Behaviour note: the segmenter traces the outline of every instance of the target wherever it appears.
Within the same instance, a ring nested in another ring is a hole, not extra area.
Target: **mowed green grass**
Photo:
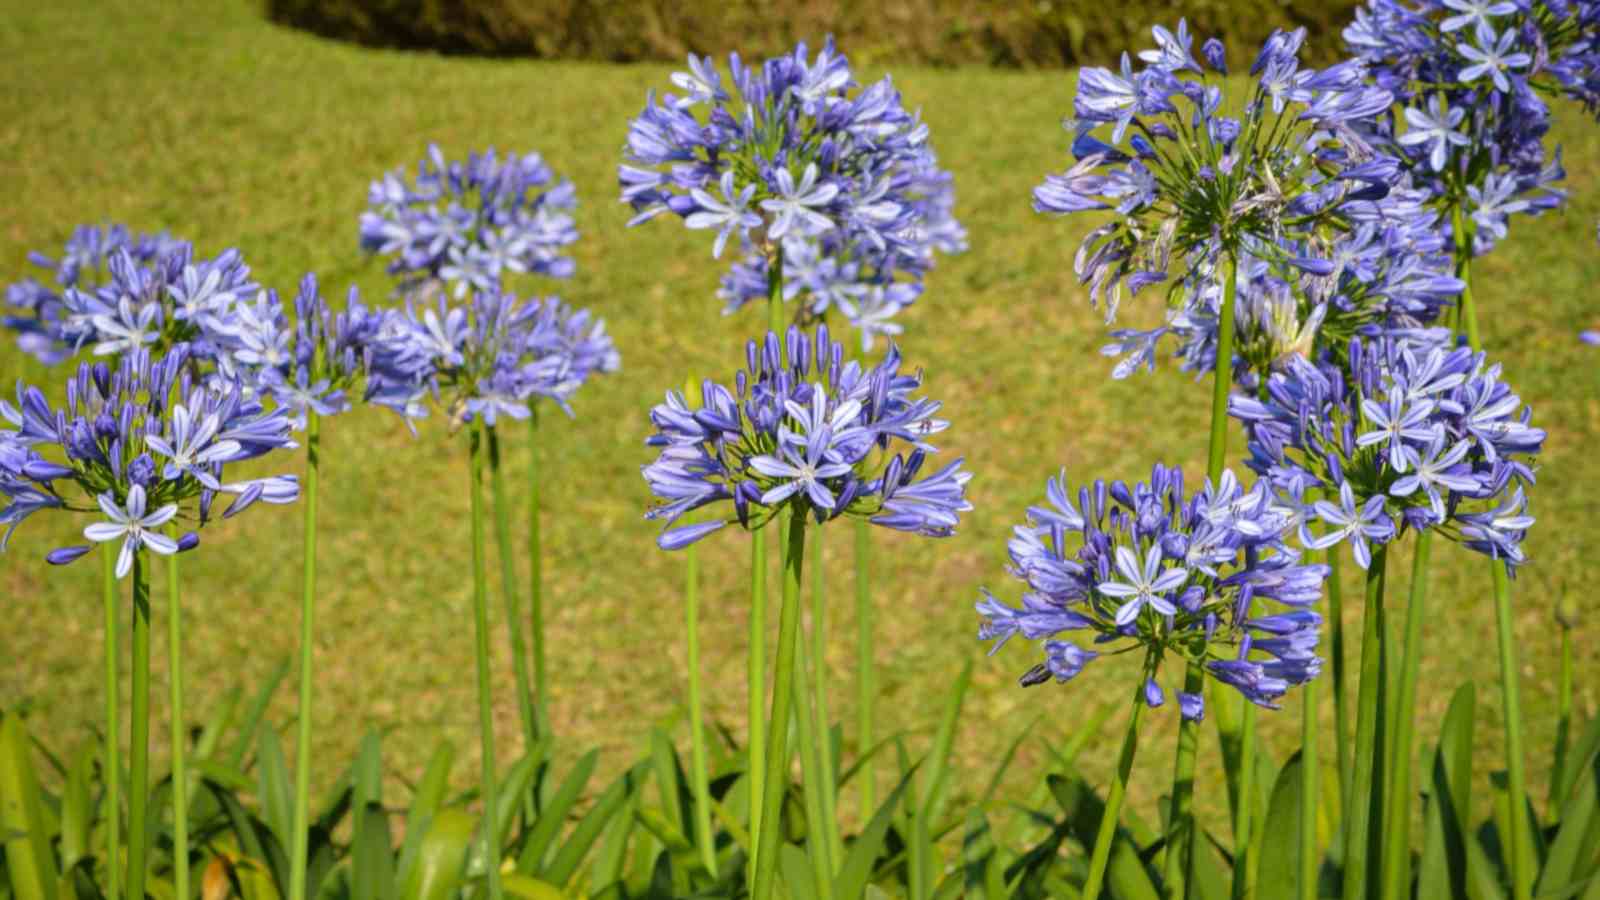
[[[204,254],[240,247],[262,282],[287,291],[309,269],[334,293],[353,282],[375,303],[390,292],[382,267],[357,252],[356,223],[370,178],[414,162],[431,140],[455,158],[473,149],[538,150],[580,190],[578,277],[540,286],[605,317],[624,358],[623,371],[583,388],[572,420],[548,415],[542,448],[552,712],[567,751],[598,744],[614,770],[636,753],[651,722],[683,730],[682,558],[657,550],[642,478],[649,406],[688,375],[726,376],[738,365],[757,318],[721,316],[708,238],[664,219],[630,231],[614,180],[628,121],[671,68],[459,59],[356,49],[270,26],[244,1],[39,5],[3,0],[0,12],[0,282],[28,275],[27,250],[54,252],[77,222],[112,220],[192,238]],[[1073,79],[1065,73],[896,70],[908,104],[922,107],[943,161],[953,171],[972,249],[931,274],[926,295],[906,316],[903,349],[953,423],[940,444],[968,461],[973,509],[955,538],[932,541],[874,530],[881,733],[906,728],[923,747],[962,664],[976,666],[957,741],[962,791],[980,789],[1005,746],[1035,717],[1039,734],[1060,738],[1103,704],[1126,702],[1132,656],[1098,663],[1072,685],[1019,689],[1014,678],[1037,659],[1023,642],[983,659],[972,605],[982,584],[1016,597],[1004,568],[1006,535],[1060,467],[1074,479],[1141,477],[1158,460],[1202,474],[1209,389],[1172,368],[1114,383],[1099,351],[1105,327],[1070,274],[1070,254],[1090,222],[1046,220],[1029,210],[1029,189],[1067,161],[1058,121],[1070,106]],[[360,408],[326,425],[315,722],[318,784],[332,780],[368,728],[387,728],[390,768],[414,775],[439,739],[475,747],[465,443],[432,420],[415,437],[388,411]],[[1584,611],[1577,642],[1579,714],[1596,712],[1593,551],[1600,546],[1600,352],[1577,343],[1576,330],[1600,325],[1594,223],[1600,215],[1600,128],[1564,104],[1553,137],[1565,146],[1572,200],[1566,213],[1517,222],[1511,239],[1475,271],[1487,342],[1550,435],[1536,492],[1531,564],[1513,585],[1532,782],[1540,793],[1556,716],[1557,595],[1572,590]],[[203,549],[185,558],[188,683],[194,711],[212,710],[230,687],[251,688],[297,647],[301,510],[265,507],[206,529]],[[86,524],[64,514],[29,520],[0,560],[0,598],[9,624],[0,643],[0,706],[30,705],[41,738],[63,750],[90,736],[102,710],[97,564],[50,569],[41,558]],[[1430,741],[1456,684],[1478,682],[1480,774],[1500,765],[1495,637],[1487,567],[1481,557],[1445,545],[1436,549],[1416,721]],[[747,540],[728,532],[704,543],[704,662],[710,716],[744,735]],[[831,529],[826,560],[835,601],[829,665],[835,716],[853,724],[853,619],[848,530]],[[1169,782],[1176,708],[1150,715],[1133,797],[1146,813]],[[494,663],[501,759],[516,750],[516,715],[504,631],[496,632]],[[1277,759],[1294,748],[1302,712],[1295,697],[1260,726]],[[1102,784],[1115,758],[1121,711],[1081,763]],[[58,381],[7,344],[0,351],[0,377]],[[1401,552],[1390,584],[1398,629],[1410,561]],[[1021,790],[1045,754],[1030,742],[1011,781]],[[165,716],[165,647],[156,641],[156,715]],[[1160,313],[1144,298],[1123,305],[1126,322],[1153,322]],[[1207,730],[1201,775],[1218,772],[1215,737]],[[295,713],[286,687],[271,710],[285,728]],[[1224,794],[1217,779],[1201,782],[1202,804],[1214,809]],[[520,474],[528,444],[517,430],[509,453]],[[264,468],[298,472],[292,455]]]

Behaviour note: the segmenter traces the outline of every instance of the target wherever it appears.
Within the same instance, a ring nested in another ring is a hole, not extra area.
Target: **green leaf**
[[[257,745],[257,731],[260,727],[272,698],[282,681],[289,671],[290,661],[288,657],[284,657],[268,678],[254,699],[233,745],[224,762],[229,769],[242,769],[247,755],[251,747]]]
[[[527,800],[535,774],[536,762],[532,757],[524,755],[506,771],[498,790],[498,808],[494,819],[499,848],[505,853],[509,845],[509,837],[518,815]]]
[[[433,819],[437,814],[448,786],[448,775],[453,763],[454,749],[450,742],[444,741],[437,746],[420,781],[415,789],[406,820],[406,830],[396,871],[396,882],[401,885],[407,884],[417,861],[421,843]]]
[[[368,802],[358,807],[354,817],[355,828],[351,851],[352,900],[392,900],[395,896],[395,879],[394,860],[389,841],[389,820],[379,802]]]
[[[501,883],[505,895],[523,900],[565,900],[565,896],[560,889],[548,883],[520,873],[509,873],[502,876]]]
[[[1291,897],[1297,895],[1301,852],[1299,839],[1302,779],[1301,760],[1297,750],[1279,772],[1272,790],[1265,820],[1257,886],[1258,895],[1262,897]]]
[[[100,747],[91,743],[81,748],[69,768],[61,800],[61,869],[70,871],[80,860],[91,857],[93,851],[90,844],[92,825],[95,813],[90,783]]]
[[[802,900],[802,898],[814,898],[818,896],[818,890],[811,871],[811,866],[805,853],[794,844],[784,843],[781,848],[779,861],[784,883],[792,900]]]
[[[261,808],[261,818],[271,830],[279,845],[285,848],[292,847],[292,793],[280,740],[274,728],[266,727],[260,731],[257,760],[258,798]]]
[[[927,820],[933,820],[941,817],[945,800],[945,789],[955,731],[964,697],[971,681],[972,665],[970,659],[963,667],[950,694],[937,732],[932,755],[932,761],[920,806],[923,817]]]
[[[1554,893],[1576,882],[1598,874],[1592,862],[1587,873],[1580,871],[1584,864],[1592,855],[1592,836],[1600,819],[1600,756],[1583,766],[1583,772],[1562,808],[1556,833],[1535,887],[1535,893],[1541,896]]]
[[[1588,724],[1583,735],[1567,757],[1561,772],[1552,798],[1554,803],[1562,803],[1569,797],[1578,781],[1589,768],[1594,757],[1600,753],[1600,717],[1597,717]]]
[[[650,756],[664,814],[671,822],[678,823],[677,830],[690,834],[693,826],[687,815],[688,799],[681,763],[670,740],[660,728],[653,728],[650,735]]]
[[[51,837],[45,825],[40,787],[31,761],[28,735],[20,715],[11,712],[0,719],[0,830],[20,832],[22,836],[7,840],[4,845],[9,882],[16,900],[56,900],[58,876],[51,854]]]
[[[885,843],[889,828],[893,821],[903,796],[908,789],[915,774],[914,768],[904,774],[899,782],[849,849],[843,865],[835,878],[835,896],[841,898],[860,897],[865,890],[872,871],[872,864],[879,856]]]
[[[473,817],[460,808],[446,808],[433,818],[418,851],[417,863],[408,880],[403,884],[401,896],[407,900],[452,900],[463,881],[468,854],[475,837],[477,824]]]
[[[1423,849],[1418,871],[1418,896],[1423,897],[1466,896],[1468,882],[1467,847],[1473,844],[1466,818],[1471,808],[1471,758],[1474,724],[1475,689],[1469,681],[1458,688],[1451,700],[1435,752],[1429,785]]]
[[[1093,847],[1105,809],[1104,801],[1080,777],[1052,775],[1047,778],[1052,793],[1066,815],[1073,836],[1084,848]],[[1151,877],[1140,857],[1138,847],[1126,827],[1118,827],[1109,858],[1105,883],[1113,896],[1121,900],[1157,900],[1158,893]]]
[[[590,751],[581,757],[554,794],[550,796],[526,840],[517,864],[517,871],[529,875],[541,874],[550,847],[590,779],[598,759],[598,749]]]
[[[565,885],[576,871],[582,860],[608,823],[623,807],[628,797],[637,790],[643,779],[644,771],[642,762],[618,778],[612,783],[580,821],[543,874],[545,878],[553,883]]]

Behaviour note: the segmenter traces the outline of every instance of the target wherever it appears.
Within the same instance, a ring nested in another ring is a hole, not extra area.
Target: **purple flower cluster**
[[[1265,400],[1234,394],[1229,412],[1245,426],[1250,456],[1247,464],[1305,517],[1300,539],[1307,547],[1323,549],[1348,540],[1359,566],[1368,567],[1371,543],[1387,544],[1406,527],[1433,530],[1504,563],[1511,573],[1526,560],[1520,544],[1534,519],[1527,515],[1523,485],[1534,482],[1532,459],[1541,449],[1546,432],[1528,425],[1531,413],[1482,354],[1446,344],[1442,334],[1423,332],[1351,342],[1344,365],[1298,359],[1267,380]],[[1309,531],[1312,522],[1327,528],[1320,536]],[[1323,498],[1310,502],[1311,489],[1320,489]]]
[[[9,286],[5,301],[23,314],[4,317],[3,324],[19,333],[19,346],[49,365],[61,362],[87,347],[96,355],[121,355],[140,348],[162,353],[182,342],[190,346],[189,357],[196,362],[214,362],[217,354],[216,336],[232,323],[236,306],[258,290],[239,252],[230,248],[213,259],[196,259],[193,244],[163,235],[132,235],[125,227],[117,226],[76,228],[59,262],[36,253],[31,257],[35,264],[54,271],[55,290],[31,278]]]
[[[1433,324],[1454,305],[1465,284],[1453,273],[1454,261],[1437,212],[1428,203],[1425,193],[1398,185],[1381,199],[1345,203],[1346,224],[1313,241],[1279,242],[1283,252],[1299,256],[1324,255],[1331,265],[1327,272],[1286,271],[1253,253],[1242,253],[1237,273],[1232,376],[1241,387],[1253,391],[1270,372],[1284,368],[1292,358],[1318,359],[1329,353],[1341,358],[1352,337],[1374,337],[1394,331],[1407,332]],[[1215,368],[1223,287],[1210,270],[1200,270],[1185,277],[1183,303],[1168,313],[1162,325],[1152,329],[1112,329],[1113,340],[1102,352],[1121,358],[1111,374],[1124,378],[1142,366],[1153,371],[1160,341],[1171,338],[1180,369],[1206,374]]]
[[[266,411],[238,382],[215,378],[198,381],[191,376],[192,347],[181,342],[159,359],[140,346],[122,355],[115,365],[82,362],[66,387],[66,403],[54,408],[39,388],[18,384],[16,406],[0,400],[0,415],[12,428],[0,430],[0,493],[9,502],[0,512],[6,540],[20,522],[42,509],[103,513],[107,520],[90,525],[83,533],[90,542],[121,541],[117,577],[125,577],[140,549],[168,555],[198,544],[194,531],[175,539],[158,530],[178,517],[204,526],[218,494],[233,496],[222,517],[231,517],[257,502],[290,503],[298,497],[298,482],[291,474],[229,482],[224,475],[228,465],[292,446],[289,419],[283,410]],[[47,558],[53,564],[67,564],[88,552],[89,546],[71,546],[52,551]],[[75,485],[77,497],[64,488]]]
[[[592,374],[616,371],[621,359],[600,320],[593,320],[587,310],[573,311],[555,298],[522,300],[497,291],[475,292],[467,305],[454,307],[440,297],[431,302],[411,297],[404,308],[388,312],[369,344],[369,368],[366,399],[400,413],[408,422],[428,416],[427,399],[439,400],[449,410],[453,428],[480,418],[492,427],[502,414],[520,419],[530,416],[530,404],[541,397],[551,399],[570,414],[569,398]]]
[[[718,258],[736,237],[744,257],[724,279],[721,293],[730,311],[768,293],[768,271],[781,260],[785,299],[806,298],[805,312],[818,317],[834,306],[863,331],[863,342],[897,331],[887,320],[916,297],[935,252],[954,253],[965,249],[965,232],[952,215],[953,192],[928,143],[926,126],[906,109],[888,77],[860,90],[846,59],[829,41],[813,60],[804,45],[752,69],[732,53],[728,66],[737,99],[724,88],[723,76],[709,58],[689,57],[690,71],[672,76],[682,94],[652,95],[629,129],[625,163],[618,168],[622,199],[638,211],[630,225],[670,211],[691,228],[717,231],[712,254]]]
[[[1391,91],[1403,108],[1401,117],[1374,120],[1370,137],[1387,151],[1405,161],[1418,187],[1428,190],[1442,209],[1461,210],[1466,216],[1461,243],[1481,255],[1506,236],[1509,216],[1518,213],[1534,215],[1563,204],[1566,193],[1552,186],[1564,177],[1559,150],[1548,155],[1543,144],[1552,115],[1541,94],[1564,93],[1595,109],[1600,89],[1600,4],[1590,0],[1368,0],[1344,32],[1346,46],[1367,65],[1375,83]]]
[[[1330,568],[1302,562],[1286,540],[1296,521],[1295,510],[1283,507],[1263,480],[1245,489],[1230,472],[1190,495],[1185,492],[1182,471],[1157,464],[1148,481],[1129,485],[1119,481],[1079,488],[1075,505],[1064,474],[1047,482],[1046,504],[1028,508],[1026,524],[1015,527],[1008,545],[1011,574],[1025,585],[1019,608],[1007,605],[986,590],[975,608],[984,618],[978,637],[996,641],[991,654],[1015,634],[1044,643],[1044,661],[1021,676],[1023,686],[1071,679],[1098,656],[1143,649],[1146,700],[1151,707],[1163,704],[1165,693],[1157,680],[1160,665],[1169,654],[1201,665],[1206,673],[1258,705],[1273,708],[1289,688],[1318,676],[1322,660],[1316,655],[1321,617],[1314,610]],[[1201,695],[1178,692],[1182,717],[1197,720],[1204,714]],[[1086,633],[1090,647],[1056,638],[1069,630]]]
[[[1081,69],[1070,127],[1075,164],[1034,190],[1034,209],[1055,215],[1108,210],[1113,219],[1090,232],[1077,251],[1073,269],[1096,303],[1105,297],[1108,323],[1115,319],[1124,283],[1131,294],[1168,280],[1174,258],[1186,273],[1217,273],[1222,256],[1251,256],[1274,267],[1281,279],[1330,275],[1336,267],[1318,233],[1330,226],[1343,227],[1350,217],[1349,205],[1384,198],[1397,177],[1397,168],[1356,137],[1352,125],[1387,110],[1391,94],[1367,85],[1360,62],[1345,62],[1320,71],[1300,66],[1298,54],[1306,32],[1274,32],[1249,70],[1256,80],[1248,98],[1236,108],[1226,103],[1222,80],[1228,70],[1220,41],[1206,41],[1197,59],[1185,22],[1174,32],[1158,26],[1153,30],[1157,48],[1141,52],[1138,72],[1124,53],[1120,73],[1102,68]],[[1169,293],[1182,292],[1185,279],[1171,283]]]
[[[824,522],[847,514],[885,527],[930,536],[952,535],[961,513],[970,509],[963,490],[970,477],[960,458],[934,471],[925,471],[927,459],[936,450],[925,440],[948,426],[936,416],[941,404],[912,394],[921,384],[921,375],[901,373],[899,352],[892,344],[883,360],[869,369],[844,360],[844,348],[820,325],[813,336],[792,325],[782,341],[773,332],[747,345],[746,368],[736,374],[732,390],[712,380],[703,381],[697,406],[675,390],[650,412],[656,431],[646,443],[661,449],[658,458],[641,471],[659,503],[645,517],[668,522],[657,543],[667,550],[679,549],[732,523],[755,531],[788,506]],[[727,501],[733,509],[713,521],[674,526],[686,512]]]
[[[525,272],[566,279],[574,273],[575,263],[563,250],[579,238],[570,210],[576,207],[576,192],[570,181],[558,180],[539,154],[511,155],[502,161],[493,149],[469,155],[467,163],[447,162],[437,146],[432,144],[410,183],[399,169],[372,183],[368,194],[369,208],[360,218],[361,249],[390,258],[389,272],[401,276],[407,289],[448,283],[458,298],[468,290],[499,291],[506,276]]]

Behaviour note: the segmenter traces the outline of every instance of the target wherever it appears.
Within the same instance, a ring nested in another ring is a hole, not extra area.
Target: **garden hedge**
[[[1147,45],[1150,25],[1186,18],[1199,35],[1222,35],[1237,65],[1275,28],[1307,27],[1312,61],[1325,61],[1339,53],[1339,32],[1358,3],[1348,0],[1203,0],[1182,3],[1148,0],[1103,4],[1083,0],[1020,2],[989,0],[890,0],[876,4],[843,0],[730,0],[721,4],[679,0],[266,0],[267,14],[276,22],[367,45],[430,50],[446,53],[623,62],[683,59],[688,52],[720,54],[737,45],[748,58],[772,55],[793,46],[796,40],[817,41],[830,33],[860,63],[980,64],[1035,68],[1115,63],[1121,48]]]

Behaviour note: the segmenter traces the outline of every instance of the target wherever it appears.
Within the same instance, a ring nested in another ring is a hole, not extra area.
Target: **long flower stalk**
[[[1386,718],[1387,651],[1383,639],[1387,632],[1384,602],[1388,546],[1380,545],[1373,549],[1367,573],[1355,740],[1356,745],[1349,794],[1345,799],[1343,900],[1359,900],[1377,892],[1369,890],[1376,882],[1368,867],[1381,858],[1382,786],[1381,773],[1387,769],[1386,736],[1383,732]]]
[[[301,495],[304,511],[303,542],[303,561],[295,782],[295,794],[292,831],[290,900],[305,900],[307,892],[307,873],[309,846],[309,790],[311,759],[314,612],[316,584],[317,508],[320,456],[320,421],[317,412],[308,409],[305,433],[307,467]]]
[[[802,571],[805,551],[805,519],[802,511],[798,510],[790,516],[786,525],[786,551],[783,561],[783,589],[780,613],[778,649],[770,715],[763,803],[763,827],[757,853],[756,882],[754,896],[757,900],[770,900],[775,890],[782,800],[787,791],[788,756],[788,726],[792,708],[799,628]]]
[[[874,616],[870,580],[870,545],[869,522],[858,519],[855,523],[855,582],[857,625],[858,746],[862,754],[867,753],[874,743],[875,662],[874,657]],[[871,759],[863,758],[856,777],[860,780],[861,812],[863,817],[871,816],[875,808],[875,768]]]
[[[717,877],[717,866],[711,821],[710,793],[708,783],[707,751],[704,734],[699,643],[699,590],[700,572],[697,546],[686,547],[685,610],[687,645],[689,726],[691,738],[692,789],[694,800],[694,826],[702,863],[713,879]]]
[[[487,601],[487,580],[482,502],[483,461],[481,425],[474,423],[471,430],[469,457],[470,495],[476,670],[479,705],[482,791],[484,810],[481,827],[485,873],[490,900],[499,900],[501,893],[499,868],[500,856],[498,833],[495,824],[498,808],[496,786],[492,709],[488,658],[489,648]]]
[[[507,621],[516,687],[516,695],[525,748],[532,748],[540,733],[533,699],[519,596],[517,588],[510,527],[510,506],[503,477],[501,450],[496,427],[487,424],[484,429],[486,437],[497,554],[500,562],[500,577]]]
[[[1192,802],[1200,722],[1184,719],[1180,725],[1169,811],[1168,849],[1164,869],[1167,897],[1183,897],[1194,836]],[[1237,297],[1237,255],[1225,253],[1223,272],[1223,306],[1220,314],[1217,359],[1214,377],[1208,444],[1207,477],[1215,484],[1226,463],[1228,415],[1228,398],[1232,382],[1231,362],[1234,342],[1234,309]],[[1204,680],[1200,665],[1192,661],[1186,665],[1184,690],[1193,695],[1201,692]],[[1247,807],[1241,793],[1240,808]],[[1247,818],[1243,824],[1248,835]]]
[[[766,736],[764,723],[767,600],[766,591],[767,548],[765,531],[758,530],[751,533],[751,595],[747,679],[748,685],[748,816],[752,850],[747,874],[749,890],[754,891],[756,866],[761,842]]]
[[[1107,795],[1105,806],[1091,854],[1090,867],[1081,895],[1082,900],[1097,900],[1101,892],[1112,846],[1115,840],[1120,814],[1137,749],[1140,718],[1145,707],[1144,684],[1142,680],[1134,692],[1130,720],[1119,755],[1117,772]]]
[[[1319,811],[1318,777],[1319,755],[1319,709],[1317,683],[1313,680],[1302,686],[1302,730],[1300,759],[1302,770],[1299,833],[1300,866],[1298,884],[1300,900],[1317,900],[1320,857],[1317,852],[1317,827]]]
[[[1511,880],[1514,900],[1526,900],[1531,896],[1534,877],[1533,843],[1526,812],[1526,798],[1515,638],[1510,606],[1509,578],[1503,560],[1490,559],[1494,587],[1497,635],[1503,697],[1507,788],[1510,799],[1510,862]],[[1460,204],[1452,209],[1458,277],[1464,284],[1460,302],[1461,330],[1465,330],[1469,345],[1475,353],[1482,350],[1470,275],[1473,233]]]
[[[105,821],[107,848],[107,900],[119,900],[121,880],[120,861],[121,805],[120,716],[118,662],[118,647],[119,593],[115,572],[117,548],[113,542],[102,543],[102,586],[105,621],[105,700],[106,722],[103,782],[106,790]]]
[[[811,865],[817,900],[832,900],[832,879],[839,856],[835,855],[832,839],[828,837],[828,805],[824,798],[829,791],[824,774],[823,758],[826,740],[821,729],[814,690],[808,690],[813,679],[821,675],[813,671],[804,654],[799,654],[794,692],[794,713],[802,775],[802,794],[808,826],[805,851]]]
[[[149,840],[148,802],[149,798],[150,612],[148,578],[144,552],[135,552],[133,561],[132,691],[131,695],[129,817],[127,896],[135,899],[144,897]]]
[[[1343,619],[1343,598],[1340,556],[1336,550],[1327,554],[1327,562],[1330,572],[1327,582],[1332,685],[1337,768],[1338,797],[1348,797],[1347,790],[1351,777],[1352,755],[1347,710],[1345,635]]]
[[[189,887],[190,879],[186,750],[187,736],[184,721],[182,666],[182,640],[179,553],[167,556],[168,633],[171,746],[172,761],[171,784],[173,819],[173,856],[175,897],[184,900],[190,897]],[[178,536],[174,527],[173,539]]]
[[[819,528],[812,531],[812,644],[811,674],[817,724],[815,736],[819,759],[819,791],[823,816],[820,825],[833,860],[843,860],[843,845],[836,813],[837,794],[826,683],[827,610],[826,575],[823,559],[823,530]]]
[[[1390,782],[1388,791],[1382,878],[1384,897],[1402,897],[1408,894],[1410,879],[1410,788],[1414,706],[1422,649],[1422,630],[1425,620],[1428,570],[1432,531],[1421,531],[1417,538],[1410,585],[1399,685],[1391,708],[1393,729],[1390,763]]]
[[[542,555],[540,521],[539,413],[536,402],[529,402],[528,542],[530,567],[529,596],[532,637],[534,710],[539,736],[551,733],[546,661],[542,571]]]

